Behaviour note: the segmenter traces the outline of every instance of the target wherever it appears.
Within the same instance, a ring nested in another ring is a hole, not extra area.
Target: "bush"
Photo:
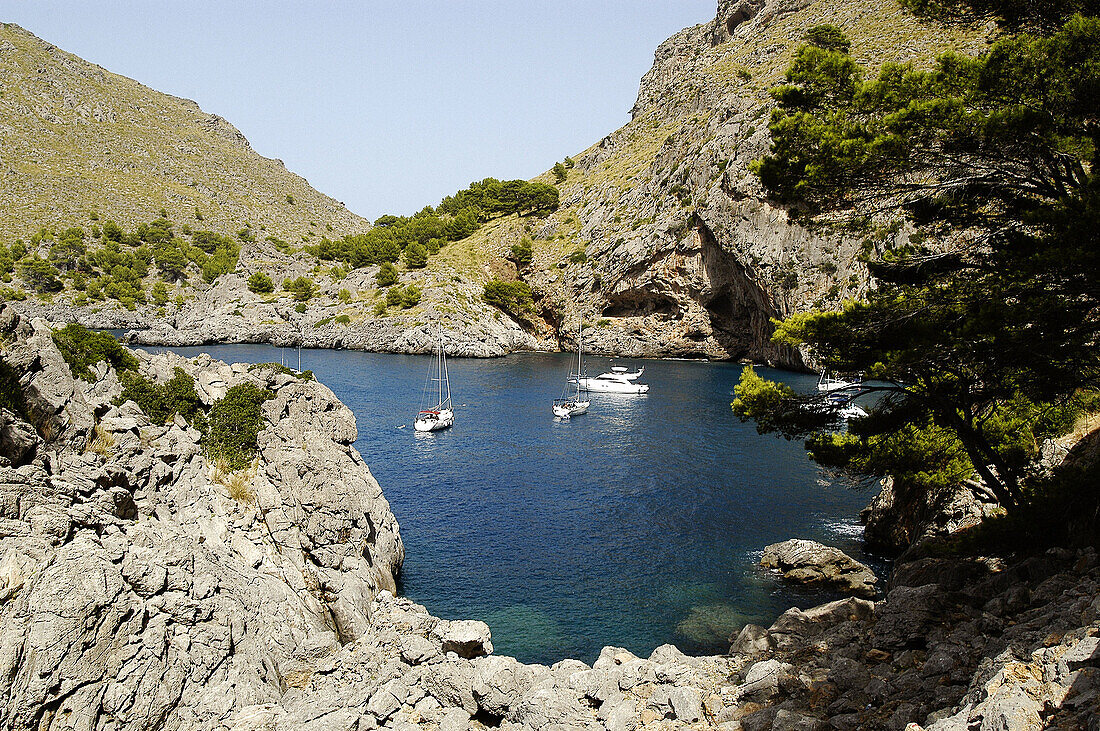
[[[405,289],[402,295],[401,303],[403,308],[410,308],[415,306],[420,303],[422,295],[420,288],[413,284],[409,284]]]
[[[349,315],[344,314],[337,316],[334,320],[335,323],[346,326],[346,325],[350,324],[351,320]]]
[[[493,280],[485,285],[483,296],[484,301],[514,315],[519,315],[532,311],[532,296],[530,287],[525,282],[512,282],[500,280]]]
[[[385,315],[386,311],[386,303],[382,301],[378,301],[375,305],[372,311],[375,316],[378,317]]]
[[[258,435],[262,425],[262,403],[274,397],[274,393],[250,383],[242,383],[230,388],[224,397],[214,404],[209,414],[209,430],[205,440],[207,455],[212,460],[224,460],[230,469],[236,470],[247,467],[258,450]]]
[[[64,286],[58,278],[59,270],[48,261],[34,255],[20,260],[19,269],[20,275],[28,287],[39,293],[60,291]]]
[[[299,302],[295,307],[295,311],[300,314],[307,312],[307,305],[303,302]]]
[[[268,362],[250,365],[248,369],[251,372],[265,369],[269,369],[278,373],[295,376],[300,380],[307,381],[313,380],[314,376],[312,371],[308,370],[297,372],[282,364],[273,362]]]
[[[571,263],[578,264],[584,264],[587,260],[587,256],[585,251],[582,249],[574,252],[570,255],[569,260]]]
[[[205,416],[202,410],[202,404],[197,394],[192,377],[181,368],[175,367],[173,378],[163,385],[158,384],[136,373],[124,372],[119,376],[124,388],[122,393],[114,402],[119,405],[133,399],[154,424],[168,424],[177,413],[189,422],[201,428],[205,426]]]
[[[297,302],[305,302],[310,300],[316,293],[316,288],[312,280],[303,276],[300,276],[294,280],[286,279],[283,283],[283,289],[291,294]]]
[[[566,166],[561,162],[557,162],[553,167],[552,172],[555,179],[555,183],[559,184],[565,181],[568,175]]]
[[[257,294],[267,294],[273,292],[274,288],[274,283],[269,275],[262,271],[258,271],[249,276],[247,281],[247,285],[250,291]]]
[[[524,267],[531,263],[533,256],[532,242],[530,238],[525,237],[519,242],[511,247],[512,258],[519,266]]]
[[[386,293],[385,304],[388,306],[400,306],[404,300],[402,291],[398,288],[392,288]]]
[[[165,283],[163,281],[157,280],[151,288],[150,293],[155,304],[161,306],[165,304],[169,301],[169,297]]]
[[[391,262],[384,262],[380,267],[375,279],[380,287],[388,287],[396,283],[398,279],[398,273],[396,268]]]
[[[411,269],[417,269],[426,267],[428,257],[427,251],[423,246],[418,243],[412,243],[406,248],[404,253],[406,266]]]
[[[93,375],[89,367],[102,361],[106,361],[119,372],[137,370],[138,360],[130,353],[109,333],[92,331],[80,325],[73,323],[52,333],[52,338],[69,367],[74,377],[92,381]]]

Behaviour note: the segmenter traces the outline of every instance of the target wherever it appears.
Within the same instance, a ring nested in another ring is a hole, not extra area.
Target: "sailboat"
[[[449,384],[449,377],[443,344],[441,326],[437,323],[437,348],[436,357],[428,373],[421,405],[421,409],[418,413],[414,422],[414,427],[417,432],[428,432],[440,430],[451,427],[454,422],[454,417]],[[436,404],[433,408],[424,408],[424,401],[432,390],[435,390]],[[438,385],[436,389],[429,388],[434,383]]]
[[[590,405],[590,400],[581,398],[581,380],[587,377],[586,371],[583,365],[582,336],[583,322],[578,332],[578,351],[576,372],[572,372],[572,365],[561,397],[553,402],[552,410],[555,416],[566,420],[572,416],[585,413]],[[567,395],[572,384],[573,395]]]

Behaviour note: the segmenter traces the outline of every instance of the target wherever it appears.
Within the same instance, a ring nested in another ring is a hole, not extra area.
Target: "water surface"
[[[689,652],[725,652],[729,634],[749,621],[767,624],[790,605],[809,606],[830,597],[785,589],[754,565],[764,545],[792,537],[815,538],[859,555],[857,513],[870,497],[833,481],[807,459],[801,444],[761,435],[734,417],[729,406],[741,365],[667,361],[624,361],[622,365],[644,364],[648,395],[593,394],[590,412],[567,421],[555,421],[550,410],[569,368],[568,354],[517,354],[501,360],[449,360],[457,422],[449,431],[418,435],[412,427],[432,357],[303,349],[301,367],[309,369],[354,411],[359,431],[358,448],[382,486],[400,525],[407,552],[400,589],[439,617],[482,619],[491,625],[496,652],[547,664],[569,656],[591,662],[604,645],[623,646],[642,656],[668,641]],[[225,345],[172,349],[188,357],[203,351],[228,362],[297,361],[297,351],[262,345]],[[758,369],[801,390],[814,389],[815,377]],[[590,374],[611,364],[605,357],[588,359]]]

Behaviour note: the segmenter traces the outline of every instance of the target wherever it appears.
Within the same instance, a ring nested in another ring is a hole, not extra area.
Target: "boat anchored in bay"
[[[414,429],[418,432],[433,432],[451,427],[454,422],[454,415],[449,384],[449,374],[447,368],[441,326],[437,323],[437,349],[435,361],[429,369],[421,402],[421,408],[414,421]],[[436,406],[424,409],[424,403],[434,389]],[[430,388],[434,384],[438,385],[435,389]]]
[[[568,419],[573,416],[585,413],[590,405],[590,400],[581,398],[581,391],[580,380],[587,377],[583,363],[582,326],[578,331],[578,352],[575,373],[571,370],[560,398],[554,400],[552,407],[553,414],[560,419]],[[573,394],[568,396],[570,383],[574,385]]]

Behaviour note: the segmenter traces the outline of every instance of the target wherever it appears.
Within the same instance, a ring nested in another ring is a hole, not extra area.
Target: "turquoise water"
[[[449,360],[457,422],[451,430],[419,435],[412,428],[431,357],[303,349],[301,362],[355,412],[359,431],[357,446],[382,486],[400,525],[407,549],[400,590],[440,617],[481,619],[489,623],[497,651],[530,662],[550,663],[571,656],[591,662],[605,644],[623,646],[642,656],[668,641],[692,653],[725,652],[729,635],[748,621],[768,624],[788,606],[810,606],[830,597],[785,589],[755,566],[764,545],[792,537],[814,538],[860,555],[857,513],[870,497],[833,481],[807,459],[800,444],[757,434],[752,424],[740,424],[728,407],[742,367],[734,364],[644,360],[648,395],[593,394],[590,412],[561,423],[549,411],[568,371],[569,355],[523,353],[499,360]],[[173,349],[186,356],[206,352],[224,361],[297,363],[297,353],[259,344]],[[760,368],[764,374],[806,391],[815,388],[813,377]],[[611,363],[592,357],[587,366],[593,374]]]

